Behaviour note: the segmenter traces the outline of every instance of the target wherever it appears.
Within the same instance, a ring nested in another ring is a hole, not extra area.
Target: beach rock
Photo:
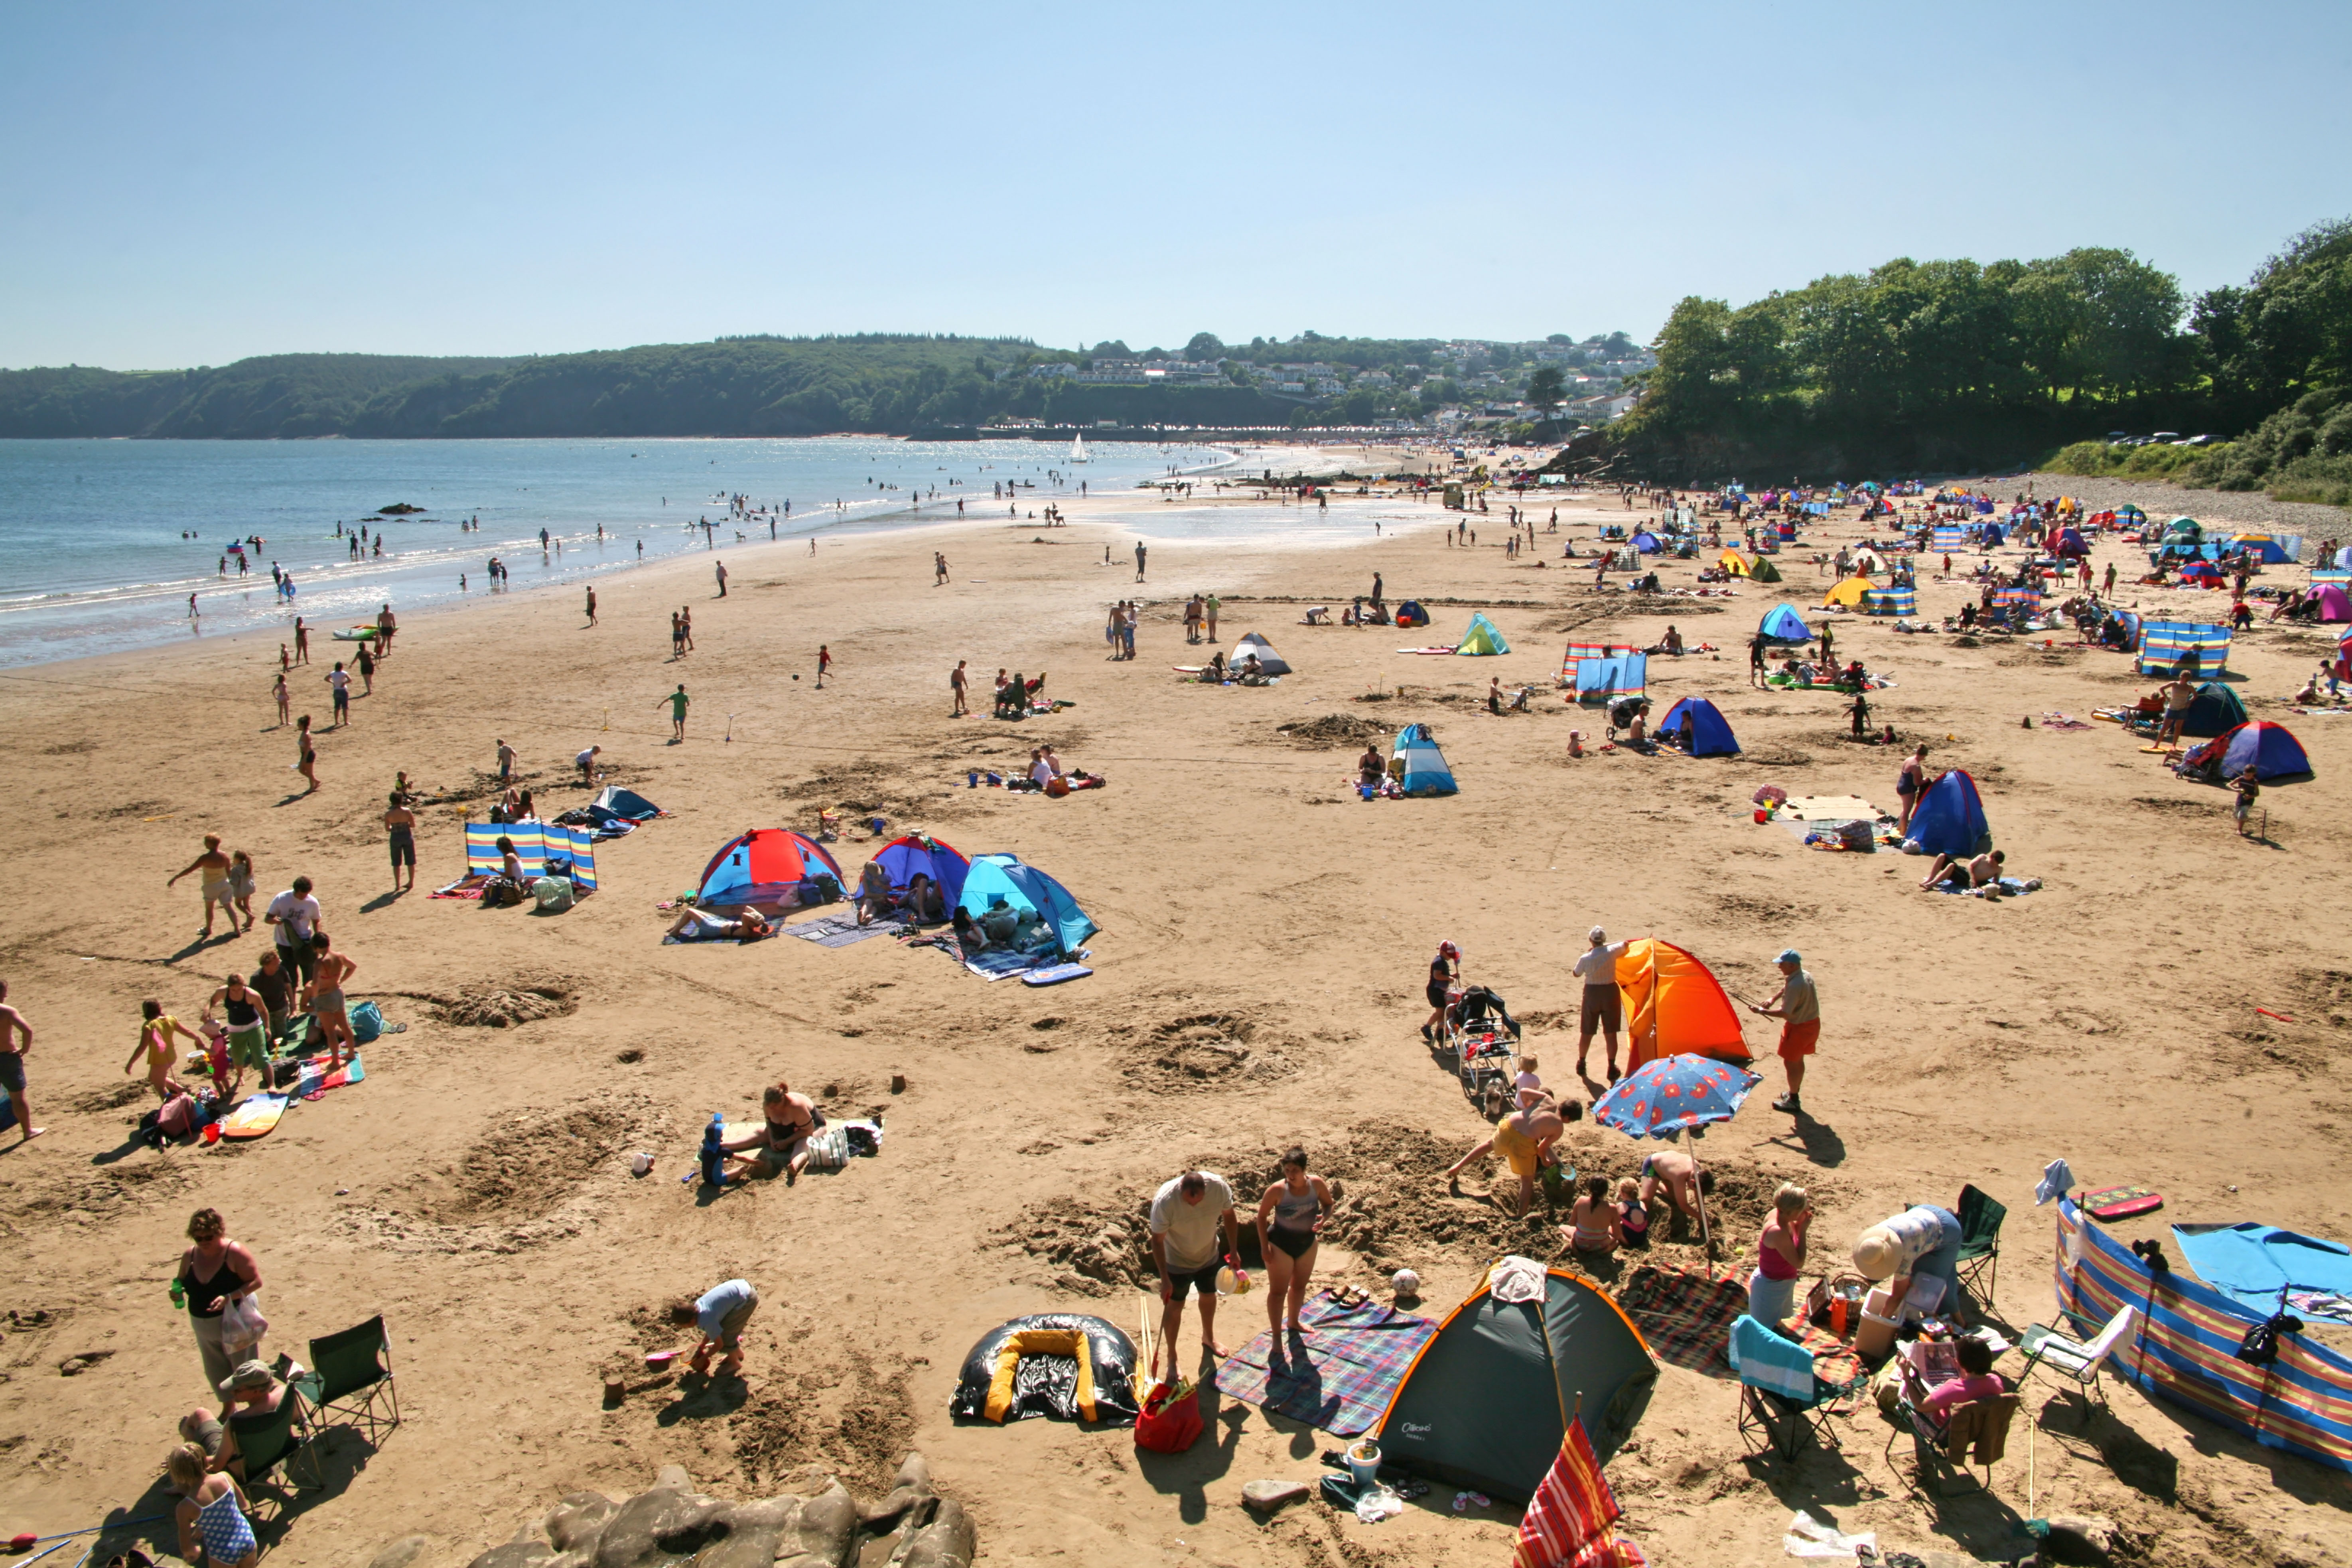
[[[909,1513],[917,1515],[907,1528],[919,1529],[929,1521],[936,1495],[932,1486],[927,1461],[919,1453],[909,1453],[897,1474],[891,1491],[876,1502],[859,1509],[859,1522],[868,1530],[889,1526]]]
[[[368,1568],[408,1568],[431,1547],[431,1538],[421,1534],[413,1534],[394,1541],[381,1548],[369,1562]]]
[[[2049,1555],[2061,1563],[2098,1564],[2106,1563],[2119,1542],[2116,1522],[2104,1516],[2053,1514],[2047,1519],[2048,1533],[2043,1542]]]
[[[1310,1494],[1307,1483],[1294,1480],[1257,1479],[1245,1483],[1243,1491],[1243,1505],[1256,1513],[1271,1514],[1290,1502],[1307,1498]]]
[[[551,1563],[560,1554],[544,1541],[534,1538],[529,1525],[520,1528],[516,1537],[509,1542],[482,1552],[472,1560],[467,1568],[534,1568]]]
[[[593,1552],[601,1531],[618,1511],[618,1505],[598,1492],[584,1491],[567,1494],[543,1520],[543,1530],[551,1542],[560,1552]],[[404,1568],[404,1564],[377,1563],[370,1568]]]
[[[966,1510],[954,1500],[939,1500],[931,1523],[908,1536],[887,1559],[893,1568],[968,1568],[976,1553],[976,1531]]]

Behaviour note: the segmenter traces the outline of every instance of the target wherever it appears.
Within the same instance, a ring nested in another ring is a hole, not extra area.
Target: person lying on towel
[[[754,941],[773,934],[773,926],[756,910],[747,909],[730,919],[708,910],[688,908],[682,912],[667,934],[672,938],[686,942],[724,940]]]
[[[1932,865],[1928,876],[1919,884],[1923,889],[1930,889],[1944,882],[1962,889],[1997,885],[2005,858],[2005,852],[1997,850],[1969,859],[1939,854]]]

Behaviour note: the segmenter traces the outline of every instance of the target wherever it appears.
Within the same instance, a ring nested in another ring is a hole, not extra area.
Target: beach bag
[[[195,1100],[188,1094],[184,1092],[170,1098],[155,1114],[154,1128],[167,1137],[183,1137],[194,1133],[200,1126]]]
[[[1200,1436],[1204,1427],[1195,1387],[1186,1384],[1172,1391],[1166,1382],[1153,1385],[1134,1425],[1136,1446],[1150,1451],[1173,1454],[1186,1452]]]
[[[540,911],[543,913],[562,912],[572,908],[575,900],[572,884],[566,878],[544,877],[534,881],[532,889]]]
[[[259,1308],[257,1292],[227,1300],[220,1315],[222,1347],[233,1363],[238,1360],[240,1351],[258,1345],[268,1331],[268,1322]]]
[[[1045,784],[1045,791],[1049,796],[1057,797],[1066,796],[1071,791],[1071,784],[1067,778],[1060,775],[1055,775]]]
[[[377,1005],[370,1001],[364,1002],[351,1009],[348,1015],[348,1021],[355,1042],[362,1045],[373,1042],[383,1033],[384,1021]]]

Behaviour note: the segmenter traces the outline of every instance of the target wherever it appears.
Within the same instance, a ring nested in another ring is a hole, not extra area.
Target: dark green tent
[[[1759,555],[1750,569],[1749,576],[1752,581],[1761,583],[1776,583],[1783,580],[1783,576],[1769,559]]]
[[[1515,1304],[1496,1301],[1483,1285],[1447,1318],[1408,1371],[1376,1435],[1388,1463],[1444,1482],[1515,1501],[1530,1498],[1558,1457],[1570,1415],[1580,1415],[1597,1453],[1604,1460],[1633,1433],[1656,1379],[1656,1367],[1643,1338],[1607,1293],[1581,1277],[1549,1270],[1544,1301]]]
[[[2183,723],[2182,733],[2192,737],[2208,738],[2219,736],[2247,721],[2247,712],[2236,692],[2229,685],[2218,680],[2210,680],[2199,687]]]

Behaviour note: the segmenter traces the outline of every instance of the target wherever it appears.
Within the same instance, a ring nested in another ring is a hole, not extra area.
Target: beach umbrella
[[[1748,1093],[1762,1081],[1760,1076],[1731,1064],[1704,1057],[1679,1054],[1653,1060],[1627,1074],[1592,1104],[1592,1121],[1636,1138],[1670,1138],[1688,1130],[1696,1139],[1706,1125],[1731,1120]],[[1697,1162],[1693,1149],[1694,1195],[1698,1205],[1703,1245],[1711,1248],[1711,1235],[1704,1195],[1696,1190]]]

